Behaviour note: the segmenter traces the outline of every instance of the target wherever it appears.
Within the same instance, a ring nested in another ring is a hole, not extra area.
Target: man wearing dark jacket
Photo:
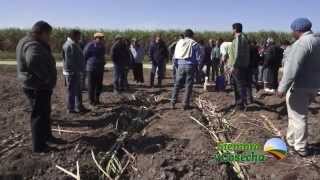
[[[111,49],[111,58],[113,62],[114,67],[113,74],[113,90],[116,95],[125,89],[127,85],[126,78],[126,71],[129,67],[130,62],[131,58],[131,53],[124,39],[119,35],[117,35],[115,39],[115,43],[113,45]]]
[[[104,34],[102,33],[95,33],[94,36],[94,40],[87,44],[84,50],[84,54],[86,63],[86,68],[88,80],[88,89],[90,105],[93,106],[100,104],[100,95],[102,91],[103,85],[103,80],[105,61],[105,54],[106,52],[104,42]]]
[[[259,91],[258,80],[258,68],[260,59],[259,52],[257,44],[257,42],[253,40],[253,41],[250,42],[250,59],[249,66],[247,72],[247,100],[248,104],[249,104],[253,103],[254,99],[253,98],[252,88],[252,84],[254,84],[256,88],[256,91]]]
[[[150,86],[153,87],[154,85],[154,83],[155,73],[158,72],[158,85],[160,88],[162,84],[162,80],[164,76],[164,67],[166,64],[166,59],[168,59],[169,55],[168,49],[165,43],[161,38],[159,35],[158,35],[155,40],[155,41],[151,46],[149,50],[150,61],[152,62],[152,68],[150,76]]]
[[[71,113],[79,113],[85,111],[85,109],[82,104],[81,83],[81,74],[84,74],[85,70],[85,61],[83,53],[79,43],[81,35],[81,32],[78,30],[71,30],[69,36],[63,46],[63,73],[65,77],[67,88],[67,100],[68,112]]]
[[[242,32],[243,27],[241,23],[235,23],[232,25],[234,37],[230,51],[231,51],[228,61],[229,67],[231,64],[231,76],[232,78],[235,97],[236,106],[236,110],[241,110],[241,111],[245,109],[245,107],[247,99],[247,94],[246,90],[247,86],[247,71],[249,66],[250,60],[250,47],[249,42],[246,35]]]
[[[278,72],[280,67],[282,63],[283,54],[283,50],[278,46],[275,44],[272,38],[269,38],[267,41],[267,48],[264,55],[264,69],[266,69],[265,78],[265,91],[271,93],[275,93],[275,91],[278,87]]]
[[[31,33],[19,41],[16,51],[18,80],[22,83],[23,90],[29,101],[31,108],[31,120],[32,142],[32,150],[37,153],[44,152],[48,150],[47,142],[56,142],[57,139],[52,136],[50,123],[51,105],[51,97],[53,89],[56,86],[57,74],[54,57],[53,58],[49,44],[49,39],[51,34],[52,28],[47,22],[39,21],[33,25]]]

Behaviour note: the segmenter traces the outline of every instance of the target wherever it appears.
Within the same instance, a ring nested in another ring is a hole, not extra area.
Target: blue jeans
[[[156,72],[157,72],[158,78],[158,85],[161,85],[161,82],[164,76],[164,70],[165,64],[164,60],[160,62],[157,62],[153,61],[152,63],[152,67],[150,75],[150,85],[153,86],[154,84],[154,80]]]
[[[76,73],[72,75],[66,75],[65,77],[67,88],[67,105],[69,110],[73,110],[81,108],[82,104],[81,84],[81,78],[79,73]]]
[[[184,106],[189,106],[191,98],[193,85],[194,81],[194,76],[196,68],[197,68],[196,65],[178,65],[177,74],[175,84],[173,89],[172,98],[172,103],[174,104],[176,103],[179,92],[179,90],[183,87],[183,83],[185,86],[185,91],[184,98],[183,102]]]

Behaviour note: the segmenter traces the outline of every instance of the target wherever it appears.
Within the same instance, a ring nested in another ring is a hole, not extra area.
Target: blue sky
[[[0,21],[0,28],[13,27],[30,28],[35,21],[42,19],[47,21],[55,26],[64,27],[77,27],[91,29],[144,29],[180,29],[191,28],[202,31],[204,30],[229,31],[232,23],[237,22],[242,22],[246,31],[270,30],[283,31],[290,31],[289,27],[291,22],[297,17],[308,17],[313,23],[313,30],[320,31],[320,0],[219,0],[147,0],[1,0]]]

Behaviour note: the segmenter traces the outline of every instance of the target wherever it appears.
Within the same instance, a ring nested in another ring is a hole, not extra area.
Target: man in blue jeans
[[[186,110],[190,109],[190,103],[192,92],[193,85],[194,81],[194,75],[198,64],[199,58],[200,49],[198,43],[192,39],[194,35],[193,31],[191,29],[187,29],[185,32],[185,38],[178,41],[176,47],[174,55],[174,59],[177,61],[178,65],[177,75],[175,83],[173,90],[171,105],[173,110],[177,101],[177,97],[179,93],[179,91],[182,87],[184,82],[185,84],[185,92],[183,104],[183,109]]]

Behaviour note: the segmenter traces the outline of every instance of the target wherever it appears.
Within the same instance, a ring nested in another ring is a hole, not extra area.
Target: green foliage
[[[141,40],[142,44],[146,47],[153,36],[159,33],[168,45],[175,40],[174,39],[182,33],[182,31],[174,30],[166,30],[168,31],[160,30],[149,31],[135,30],[126,30],[122,31],[112,30],[100,30],[82,30],[83,38],[87,41],[91,40],[94,33],[95,32],[99,31],[104,33],[106,37],[106,46],[108,50],[109,50],[113,40],[116,35],[119,34],[129,39],[136,38]],[[28,33],[28,29],[7,28],[9,29],[0,29],[0,51],[7,51],[14,52],[17,43],[22,37]],[[263,31],[258,32],[253,32],[247,33],[250,39],[254,39],[258,42],[261,43],[269,37],[273,37],[278,43],[284,40],[290,40],[291,38],[290,34],[285,32]],[[61,52],[61,47],[65,40],[70,29],[62,28],[55,28],[52,34],[51,45],[54,52]],[[232,36],[231,32],[223,32],[207,31],[202,32],[196,32],[196,40],[204,39],[203,40],[223,38],[226,41],[231,41],[233,37]]]

